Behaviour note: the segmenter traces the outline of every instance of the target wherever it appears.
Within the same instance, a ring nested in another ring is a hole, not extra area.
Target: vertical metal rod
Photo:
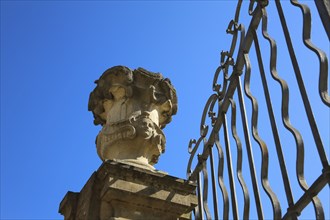
[[[213,193],[213,197],[214,213],[214,217],[215,219],[219,219],[218,210],[218,202],[216,186],[215,174],[214,165],[213,148],[214,147],[210,147],[210,159],[211,173],[212,187]]]
[[[252,148],[249,131],[246,113],[244,99],[242,89],[240,76],[236,76],[238,77],[238,93],[240,108],[244,134],[245,138],[247,152],[250,170],[251,179],[252,181],[255,200],[257,210],[258,218],[259,219],[264,219],[263,216],[262,206],[261,203],[259,189],[256,176],[255,166],[253,157]]]
[[[203,200],[201,190],[202,192],[201,179],[201,174],[199,171],[197,182],[198,198],[198,210],[199,216],[198,216],[200,220],[204,220],[204,216],[203,212],[204,214]]]
[[[262,58],[259,44],[258,39],[256,32],[253,32],[256,53],[258,61],[259,69],[261,77],[264,90],[264,94],[266,99],[267,106],[269,119],[270,119],[273,136],[275,143],[277,153],[281,171],[283,181],[286,194],[287,200],[289,207],[293,205],[294,202],[291,189],[289,180],[286,167],[279,136],[275,118],[271,101],[271,99],[265,74]]]
[[[239,219],[238,212],[236,194],[235,183],[233,175],[232,161],[231,156],[231,152],[229,138],[227,124],[227,118],[225,113],[223,113],[224,124],[223,122],[224,128],[225,144],[226,148],[227,166],[228,170],[230,187],[231,191],[231,199],[233,211],[233,219]]]

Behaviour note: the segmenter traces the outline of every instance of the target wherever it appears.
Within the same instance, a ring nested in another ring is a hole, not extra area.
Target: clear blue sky
[[[224,32],[235,13],[236,1],[92,1],[1,1],[1,215],[1,219],[63,219],[58,213],[58,206],[67,191],[79,191],[93,172],[101,165],[101,160],[97,157],[94,141],[100,127],[94,126],[92,114],[87,111],[88,98],[95,85],[93,83],[107,68],[117,65],[125,65],[131,68],[143,67],[151,71],[160,72],[166,77],[170,78],[177,91],[179,102],[179,110],[172,122],[164,130],[167,137],[166,152],[155,167],[174,176],[185,178],[188,159],[187,146],[190,138],[198,138],[200,118],[207,99],[212,93],[212,82],[214,73],[219,64],[221,50],[229,50],[231,37]],[[301,29],[302,25],[300,10],[291,6],[288,1],[284,1],[284,5],[296,48],[303,48],[297,50],[316,119],[329,157],[329,110],[320,101],[317,90],[318,74],[316,57],[305,48],[301,41]],[[310,185],[322,170],[316,153],[298,93],[290,90],[290,113],[292,123],[298,127],[305,138],[306,179]],[[276,157],[271,135],[271,131],[265,115],[260,114],[259,134],[269,143],[270,153],[270,173],[274,173],[270,179],[270,183],[279,197],[283,210],[286,205]],[[280,117],[277,117],[288,165],[293,167],[289,171],[295,199],[299,198],[302,192],[297,184],[294,169],[296,151],[292,136],[283,128]],[[312,7],[313,19],[312,40],[329,55],[329,42],[318,18],[313,1],[303,1]],[[276,115],[280,116],[280,86],[270,78],[268,63],[269,51],[267,42],[260,37],[267,76],[270,81]],[[278,66],[279,74],[296,90],[296,85],[286,48],[282,47],[279,51]],[[272,1],[269,7],[270,34],[280,43],[284,43],[282,32],[278,25],[278,17]],[[252,90],[259,98],[260,109],[265,107],[257,75],[251,84]],[[329,218],[329,186],[320,193],[328,220]],[[272,218],[269,201],[261,188],[266,218]],[[258,176],[260,176],[260,149],[254,141],[254,149]],[[250,18],[247,14],[247,0],[242,9],[242,23],[248,26]],[[311,206],[302,214],[303,219],[314,215]],[[249,180],[248,170],[245,163],[245,178]],[[237,192],[241,195],[240,187],[236,182]],[[251,104],[247,101],[247,110],[250,112]],[[243,206],[240,202],[239,209],[241,214]],[[251,219],[257,215],[252,210]],[[256,62],[252,60],[253,67],[257,67]],[[236,156],[233,152],[234,164]]]

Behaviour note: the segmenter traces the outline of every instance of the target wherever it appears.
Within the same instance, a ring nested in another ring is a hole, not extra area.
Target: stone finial
[[[95,89],[91,92],[88,105],[88,110],[93,112],[95,125],[101,124],[103,126],[96,139],[97,152],[100,158],[104,161],[111,159],[133,164],[137,166],[141,166],[145,168],[154,169],[153,164],[157,163],[159,157],[165,150],[165,137],[162,129],[171,121],[172,115],[176,114],[177,110],[177,99],[176,92],[169,79],[163,77],[161,74],[148,71],[142,68],[132,70],[124,66],[115,66],[105,71],[99,80],[94,81],[97,85]]]

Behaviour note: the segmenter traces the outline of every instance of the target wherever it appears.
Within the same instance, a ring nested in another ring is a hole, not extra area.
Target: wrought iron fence
[[[220,66],[216,69],[213,82],[213,92],[207,101],[203,112],[200,127],[200,136],[197,140],[192,139],[189,144],[190,159],[188,163],[187,172],[188,179],[197,182],[197,192],[199,204],[194,213],[195,219],[251,219],[251,213],[255,213],[258,219],[270,218],[277,219],[297,219],[301,212],[312,203],[316,219],[325,219],[323,205],[329,206],[329,202],[324,205],[318,197],[319,192],[330,185],[330,168],[327,155],[329,148],[329,142],[324,144],[313,109],[322,106],[324,114],[329,114],[330,100],[328,90],[328,59],[325,53],[311,42],[311,13],[308,6],[295,0],[290,1],[291,6],[296,10],[300,10],[302,18],[302,28],[296,26],[302,33],[302,42],[312,55],[317,57],[318,63],[315,63],[312,78],[318,81],[318,92],[319,96],[317,106],[311,104],[309,95],[293,44],[281,2],[277,0],[270,2],[264,0],[245,2],[238,0],[235,15],[230,22],[226,31],[232,38],[230,50],[221,52]],[[292,70],[284,68],[287,73],[295,77],[297,86],[293,88],[300,97],[290,97],[288,83],[282,78],[277,65],[278,58],[283,55],[277,52],[278,45],[268,30],[269,21],[267,14],[267,8],[270,3],[275,4],[281,29]],[[330,6],[329,1],[314,0],[326,33],[330,40]],[[288,114],[294,112],[293,99],[301,99],[302,107],[294,110],[305,115],[306,121],[302,129],[297,129]],[[313,164],[308,164],[309,154],[313,150],[317,152],[320,169],[315,169],[311,183],[308,185],[305,176],[305,166],[313,167]],[[244,3],[249,4],[250,23],[247,28],[240,22],[241,8]],[[273,171],[277,169],[279,174],[276,181],[269,181],[273,174],[270,170],[270,160]],[[311,139],[307,145],[302,133],[309,132]],[[264,209],[265,199],[271,204],[266,214]],[[251,78],[257,78],[260,82],[260,86],[256,88],[255,83]],[[273,95],[270,84],[278,88],[277,93]],[[269,69],[265,68],[264,57],[269,59]],[[260,165],[256,164],[255,158],[259,154]],[[261,133],[270,135],[272,137],[264,139]],[[258,111],[261,102],[265,111]],[[263,49],[269,51],[268,56],[263,53]],[[278,99],[278,105],[274,105],[274,98]],[[253,68],[251,58],[258,68]],[[257,130],[260,123],[263,131]],[[292,144],[288,141],[289,137],[294,140]],[[298,198],[294,199],[294,194],[298,194]],[[287,170],[294,170],[293,175]],[[251,110],[247,109],[247,105],[251,106]],[[260,121],[261,113],[264,117]],[[271,209],[273,214],[268,215]],[[265,102],[259,98],[264,97]],[[227,125],[230,118],[230,126]],[[234,144],[236,148],[230,148]]]

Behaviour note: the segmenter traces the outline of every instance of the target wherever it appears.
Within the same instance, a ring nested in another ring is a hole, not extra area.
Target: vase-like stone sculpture
[[[191,212],[197,206],[196,185],[192,182],[168,175],[160,171],[155,171],[153,165],[157,162],[160,155],[165,149],[165,137],[162,130],[171,120],[172,115],[176,114],[177,108],[177,99],[175,90],[168,79],[164,79],[161,74],[150,72],[141,68],[133,70],[123,66],[115,66],[105,71],[97,82],[96,88],[90,93],[88,109],[93,112],[95,125],[102,125],[102,129],[97,136],[96,141],[97,152],[100,158],[104,161],[98,170],[93,173],[80,192],[68,192],[60,203],[59,212],[63,215],[65,220],[84,220],[97,219],[101,220],[118,219],[191,219]]]
[[[158,162],[159,155],[165,151],[165,137],[162,130],[171,120],[172,115],[176,114],[177,110],[177,99],[176,92],[169,79],[165,78],[160,74],[151,72],[141,68],[133,70],[123,66],[115,66],[105,71],[99,80],[94,81],[97,85],[95,89],[91,92],[88,106],[88,110],[93,112],[95,125],[103,125],[96,139],[97,152],[99,156],[103,161],[109,160],[114,160],[153,170],[153,165]]]

